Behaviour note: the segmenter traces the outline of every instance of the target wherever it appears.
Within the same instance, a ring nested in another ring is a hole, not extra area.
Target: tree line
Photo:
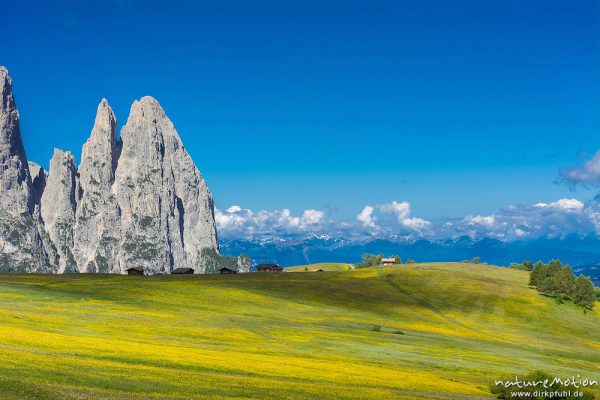
[[[362,258],[362,262],[354,265],[357,268],[361,268],[372,267],[381,265],[384,254],[376,254],[364,253]],[[395,264],[403,264],[401,257],[396,255],[389,257],[395,259]],[[404,263],[413,263],[416,261],[409,259]]]
[[[219,254],[214,248],[203,248],[201,252],[202,267],[205,273],[217,273],[223,268],[229,268],[227,269],[238,271],[239,267],[238,263],[250,265],[251,261],[250,257],[242,253],[239,257]]]
[[[588,277],[581,275],[577,277],[574,274],[572,269],[568,264],[564,266],[560,260],[556,259],[546,263],[539,261],[534,264],[530,261],[526,260],[521,263],[511,263],[509,268],[530,272],[530,278],[529,285],[534,287],[541,293],[555,298],[559,302],[572,301],[576,304],[589,309],[593,309],[596,300],[600,301],[600,288],[595,287],[592,282]],[[356,268],[362,268],[380,266],[385,255],[365,253],[362,258],[362,262],[355,265]],[[479,257],[472,257],[474,259],[462,262],[479,264],[481,261]],[[403,264],[402,259],[398,256],[392,256],[389,258],[394,258],[396,264]],[[414,263],[414,260],[410,259],[405,263]]]
[[[529,285],[534,287],[541,293],[554,297],[561,303],[570,300],[576,304],[589,309],[592,309],[596,300],[600,298],[600,289],[595,287],[590,279],[582,275],[576,277],[569,265],[563,265],[560,260],[556,259],[546,263],[539,261],[534,264],[526,260],[521,263],[511,263],[509,268],[521,270],[530,271],[530,276]]]

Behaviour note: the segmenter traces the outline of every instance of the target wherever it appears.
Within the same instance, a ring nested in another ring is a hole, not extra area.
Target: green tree
[[[471,263],[475,264],[479,264],[481,261],[481,260],[479,256],[476,256],[471,259]]]
[[[564,266],[560,260],[555,259],[546,264],[539,262],[536,263],[531,271],[529,284],[536,287],[538,291],[556,297],[559,302],[569,299],[575,300],[575,296],[580,296],[576,303],[587,304],[584,306],[589,307],[589,298],[593,296],[594,287],[590,280],[588,288],[588,283],[582,278],[577,280],[573,273],[572,268],[568,265]]]
[[[532,271],[533,268],[533,264],[532,263],[528,261],[524,261],[523,263],[510,263],[510,268],[513,269],[521,270],[526,271]]]
[[[204,270],[205,273],[214,273],[218,272],[221,268],[225,267],[230,269],[237,270],[237,257],[229,256],[225,256],[218,253],[215,249],[211,248],[203,248],[201,252],[201,270]]]
[[[395,259],[395,264],[402,264],[402,261],[400,256],[396,255],[394,256],[392,256],[390,257]]]
[[[376,266],[381,264],[381,261],[383,257],[383,254],[373,255],[375,254],[365,253],[363,256],[362,263],[362,267],[371,267]]]
[[[538,261],[535,265],[530,275],[530,280],[529,284],[532,286],[536,286],[541,291],[540,287],[545,286],[551,287],[551,282],[545,282],[547,278],[551,277],[561,269],[562,269],[562,262],[559,260],[552,260],[547,264]]]
[[[571,297],[575,278],[570,267],[563,267],[556,264],[548,264],[546,268],[545,274],[537,285],[537,289],[541,292],[547,294],[558,297],[559,299],[563,300]]]
[[[541,262],[538,262],[534,265],[534,269],[531,271],[530,276],[529,285],[532,286],[537,286],[541,280],[541,278],[544,273],[543,271],[546,267],[546,265]]]
[[[548,263],[549,267],[553,270],[557,270],[559,268],[563,266],[561,260],[557,259],[553,259]]]
[[[554,273],[551,278],[553,294],[560,297],[562,299],[567,299],[572,298],[574,285],[575,285],[575,277],[570,266],[566,266],[561,268]]]
[[[596,298],[595,290],[593,284],[590,279],[582,275],[580,275],[576,280],[574,287],[573,294],[573,299],[575,303],[581,306],[592,309],[594,305]]]
[[[534,286],[538,286],[542,279],[542,278],[546,276],[547,272],[548,266],[541,261],[538,261],[534,266],[533,270],[531,271],[529,285]]]

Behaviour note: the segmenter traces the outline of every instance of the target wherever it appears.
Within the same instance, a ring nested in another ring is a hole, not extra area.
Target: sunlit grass
[[[346,271],[352,269],[352,265],[345,263],[314,263],[316,264],[311,264],[295,266],[287,267],[285,268],[285,272],[314,272],[319,270],[328,271]]]
[[[400,399],[427,398],[439,395],[489,396],[488,383],[496,377],[538,369],[562,376],[577,374],[600,380],[600,315],[569,304],[560,305],[527,287],[527,273],[489,266],[435,263],[310,274],[279,273],[197,276],[153,276],[137,277],[102,275],[0,275],[0,399],[186,399],[263,398]]]

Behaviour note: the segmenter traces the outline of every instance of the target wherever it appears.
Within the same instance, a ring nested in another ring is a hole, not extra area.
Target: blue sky
[[[71,150],[78,156],[91,130],[97,103],[106,96],[122,126],[133,100],[150,94],[160,101],[206,179],[221,210],[236,204],[253,210],[289,209],[298,216],[306,209],[324,210],[332,218],[353,219],[366,205],[410,201],[412,215],[430,219],[492,214],[509,204],[549,203],[573,196],[586,203],[597,191],[580,187],[574,194],[564,185],[557,185],[558,170],[588,160],[600,147],[600,5],[597,0],[544,0],[284,1],[237,1],[161,2],[129,0],[60,2],[0,0],[0,17],[4,40],[0,52],[0,62],[10,70],[22,119],[22,130],[29,159],[47,166],[54,146]]]

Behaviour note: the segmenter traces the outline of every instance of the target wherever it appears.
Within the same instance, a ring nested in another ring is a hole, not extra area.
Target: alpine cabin
[[[173,274],[194,274],[194,269],[190,268],[176,268],[170,273]]]
[[[138,275],[136,276],[144,275],[144,271],[143,268],[139,267],[130,267],[132,268],[128,268],[126,271],[128,275]]]
[[[260,272],[282,272],[283,268],[276,264],[260,264],[258,265],[257,266],[257,271]]]

